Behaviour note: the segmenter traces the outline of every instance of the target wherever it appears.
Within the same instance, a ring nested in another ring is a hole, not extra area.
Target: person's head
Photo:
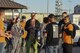
[[[69,15],[67,15],[64,19],[64,23],[69,23],[70,21]]]
[[[43,19],[43,23],[48,23],[49,21],[48,22],[48,17],[44,17]]]
[[[22,16],[22,18],[21,18],[23,22],[26,21],[26,16]]]
[[[0,9],[0,17],[4,22],[5,14],[5,10],[4,9]]]
[[[35,19],[36,13],[31,13],[31,18],[34,19]]]
[[[63,18],[68,15],[67,12],[63,12],[62,15]]]
[[[20,18],[15,16],[14,17],[13,19],[12,17],[12,23],[15,24],[19,22],[20,22]]]
[[[11,21],[13,24],[16,22],[16,18],[12,18]]]
[[[49,22],[55,22],[55,15],[54,14],[51,14],[48,16]]]

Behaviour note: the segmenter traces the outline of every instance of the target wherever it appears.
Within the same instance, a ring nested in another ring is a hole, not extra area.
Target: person
[[[62,28],[63,40],[63,53],[72,53],[72,51],[73,39],[71,36],[73,35],[73,26],[71,22],[70,24],[70,20],[69,16],[66,16],[64,19],[64,23],[65,23],[63,28]]]
[[[11,52],[13,48],[13,37],[8,38],[10,39],[6,39],[7,43],[6,48],[5,46],[6,50],[6,53],[11,53]],[[14,18],[12,18],[8,20],[7,28],[6,30],[10,35],[11,33],[11,29],[14,24],[16,19]]]
[[[60,37],[59,46],[59,52],[62,52],[62,46],[63,42],[62,37],[62,29],[65,23],[64,22],[65,15],[66,17],[68,15],[67,12],[63,12],[62,14],[62,18],[60,20],[58,24],[59,28],[58,26],[59,30],[59,39]]]
[[[7,31],[11,31],[11,29],[13,25],[15,22],[16,18],[11,18],[8,23],[7,27]]]
[[[20,24],[23,30],[23,33],[22,38],[25,39],[27,35],[27,32],[25,30],[26,20],[26,16],[22,16],[22,20],[21,20]]]
[[[8,22],[7,18],[4,18],[4,22],[3,20],[5,27],[5,31],[7,31],[8,23]]]
[[[43,20],[43,22],[41,26],[41,34],[42,44],[41,49],[43,47],[44,49],[45,45],[46,39],[44,35],[45,29],[47,25],[49,22],[48,17],[44,17]]]
[[[59,26],[59,33],[61,36],[62,31],[61,31],[64,24],[65,24],[64,21],[64,17],[68,15],[67,12],[63,12],[62,14],[62,18],[59,22],[58,24]]]
[[[56,20],[54,14],[50,14],[48,17],[50,21],[51,22],[47,25],[45,29],[46,31],[45,30],[46,43],[45,53],[54,53],[54,49],[56,45],[57,46],[59,41],[58,34],[58,23],[57,25]],[[57,47],[56,48],[57,50]],[[56,52],[57,52],[57,51],[56,50]]]
[[[11,52],[12,53],[20,53],[21,43],[22,37],[21,39],[22,34],[23,34],[21,25],[20,24],[20,19],[21,18],[17,17],[11,29],[11,32],[10,32],[13,36],[13,41],[12,39],[13,43],[13,48]]]
[[[3,20],[4,21],[5,14],[5,10],[4,9],[0,9],[0,53],[4,53],[5,52],[6,40],[4,39],[8,38],[9,39],[8,33],[5,33],[4,24]]]
[[[30,38],[31,34],[30,31],[31,33],[30,28],[30,27],[34,26],[32,27],[35,28],[35,33],[36,37],[35,40],[37,37],[40,26],[40,22],[39,21],[35,19],[36,13],[32,12],[34,13],[31,13],[31,19],[30,19],[26,22],[25,29],[28,33],[27,36],[26,41],[27,39],[27,53],[30,53],[31,44],[30,40],[31,42]],[[34,45],[33,49],[34,47],[34,53],[37,53],[38,52],[37,45],[38,47],[38,43],[37,40],[33,42],[36,42],[32,45]]]
[[[22,28],[23,32],[22,37],[22,42],[21,46],[22,48],[22,52],[27,52],[24,50],[26,43],[26,41],[25,40],[27,36],[27,31],[25,31],[26,20],[26,16],[22,16],[20,24]]]

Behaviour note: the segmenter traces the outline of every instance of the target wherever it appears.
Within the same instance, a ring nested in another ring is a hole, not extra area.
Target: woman
[[[0,53],[4,53],[6,42],[5,38],[9,38],[8,33],[5,33],[4,24],[3,20],[4,22],[5,11],[2,9],[0,9]]]
[[[13,49],[11,53],[20,53],[21,41],[22,43],[21,39],[22,41],[21,37],[22,33],[22,29],[20,23],[20,19],[18,18],[17,17],[13,25],[11,31],[12,36],[13,34]]]

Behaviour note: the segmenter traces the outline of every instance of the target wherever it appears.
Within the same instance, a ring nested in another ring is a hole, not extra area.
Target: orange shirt
[[[4,30],[4,24],[2,20],[0,18],[0,31],[1,29],[3,33],[5,33]],[[5,37],[0,36],[0,42],[6,42],[5,39]]]
[[[20,23],[22,28],[24,31],[24,35],[23,33],[22,38],[26,38],[27,34],[27,33],[24,29],[25,27],[26,22],[22,22]]]
[[[23,29],[24,29],[26,22],[22,22],[20,23],[22,28]]]
[[[71,35],[66,35],[68,34],[64,31],[63,34],[63,39],[64,43],[71,44],[73,44],[73,38],[72,40]],[[66,29],[70,30],[68,31],[73,31],[73,26],[74,25],[70,24],[67,26],[68,27],[64,26],[64,30],[65,29],[65,27],[67,28]]]

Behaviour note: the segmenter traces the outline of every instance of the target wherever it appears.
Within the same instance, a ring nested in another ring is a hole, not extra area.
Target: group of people
[[[63,49],[63,53],[72,53],[73,41],[73,40],[75,36],[73,35],[75,35],[74,32],[74,28],[73,23],[71,23],[69,15],[68,16],[67,12],[63,12],[62,15],[62,19],[57,23],[55,16],[52,14],[49,15],[48,18],[50,20],[49,25],[48,23],[45,29],[46,45],[45,52],[48,53],[61,53],[61,49]],[[54,28],[54,26],[55,26],[55,27]]]
[[[0,53],[4,53],[5,51],[5,49],[7,49],[6,53],[25,53],[24,51],[26,51],[26,53],[31,53],[32,53],[33,50],[33,53],[38,53],[40,52],[41,48],[44,48],[45,49],[45,53],[50,53],[60,52],[60,50],[58,46],[59,46],[59,44],[60,39],[62,39],[62,41],[61,41],[62,43],[60,43],[62,46],[59,47],[62,47],[63,49],[63,53],[72,53],[73,37],[72,38],[73,34],[73,28],[74,28],[71,22],[70,23],[70,18],[68,14],[66,13],[68,12],[63,12],[62,14],[62,18],[59,22],[59,24],[56,20],[56,18],[54,14],[51,14],[47,16],[49,17],[44,17],[43,19],[43,23],[40,23],[36,18],[35,20],[36,13],[31,13],[31,19],[30,19],[26,21],[26,17],[24,16],[22,16],[20,20],[19,16],[15,18],[14,18],[8,22],[7,23],[4,19],[5,15],[5,11],[4,9],[0,9]],[[54,52],[54,49],[56,48],[58,49]],[[25,47],[25,50],[24,49]]]
[[[36,13],[31,13],[31,20],[30,18],[27,22],[26,20],[26,16],[22,16],[21,18],[18,16],[15,17],[9,20],[6,20],[5,15],[5,10],[4,9],[0,9],[0,22],[1,22],[0,26],[1,24],[0,29],[0,53],[5,53],[3,52],[10,53],[26,53],[24,52],[29,53],[31,53],[31,50],[33,50],[33,53],[38,53],[38,45],[41,45],[39,44],[40,40],[39,42],[40,38],[40,22],[37,20],[35,18]]]

